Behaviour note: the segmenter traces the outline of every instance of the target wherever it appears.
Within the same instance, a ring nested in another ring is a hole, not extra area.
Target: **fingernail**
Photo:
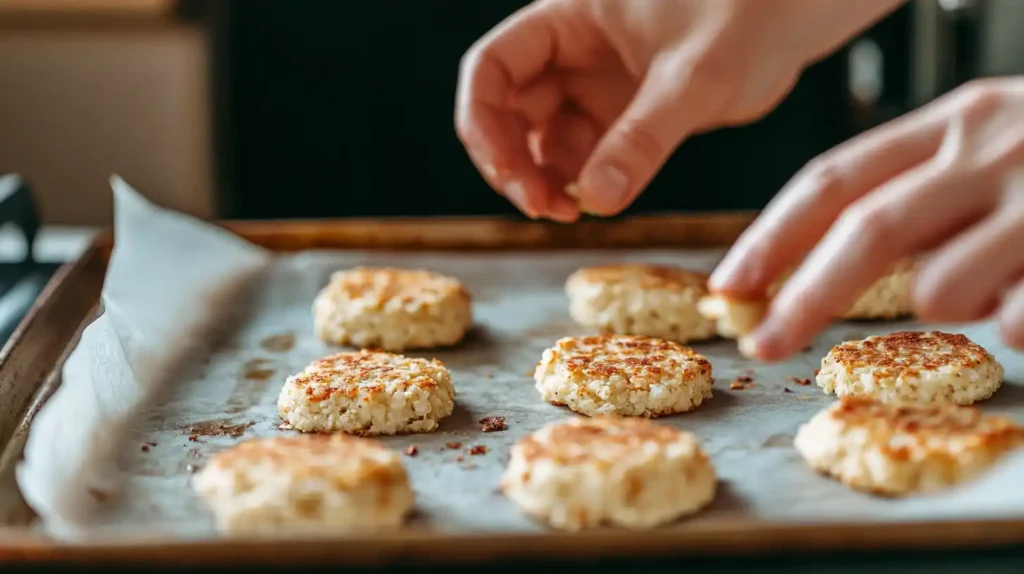
[[[738,343],[738,350],[742,356],[752,359],[758,358],[758,349],[756,340],[750,335],[744,335],[739,338]]]
[[[583,188],[590,194],[591,198],[595,200],[603,207],[609,209],[619,208],[626,200],[629,190],[630,183],[628,175],[621,170],[611,165],[606,164],[598,166],[589,172],[583,182],[581,182]]]
[[[527,208],[527,196],[525,187],[518,181],[510,181],[504,187],[504,196],[525,214],[532,219],[536,219],[536,215]]]
[[[770,349],[774,342],[775,336],[775,332],[771,325],[766,320],[751,333],[742,337],[738,343],[741,354],[749,358],[755,358],[761,360],[766,360],[765,352]]]

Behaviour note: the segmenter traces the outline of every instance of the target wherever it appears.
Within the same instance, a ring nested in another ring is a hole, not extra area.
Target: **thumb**
[[[709,117],[714,101],[704,89],[694,84],[694,68],[666,62],[654,62],[650,68],[634,98],[601,139],[584,165],[577,182],[581,210],[598,215],[615,215],[630,205],[680,144],[697,128],[700,121]]]

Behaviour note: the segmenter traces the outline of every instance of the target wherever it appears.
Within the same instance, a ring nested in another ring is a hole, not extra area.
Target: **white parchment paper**
[[[568,319],[564,279],[581,265],[626,261],[673,263],[710,271],[721,251],[672,251],[508,253],[453,253],[311,252],[276,258],[204,223],[156,208],[115,178],[117,246],[103,294],[104,312],[86,331],[64,369],[62,386],[36,418],[18,475],[19,486],[50,532],[70,538],[90,536],[205,538],[215,536],[209,515],[189,488],[190,475],[213,453],[246,438],[282,434],[275,399],[285,378],[313,360],[338,350],[321,344],[312,334],[311,301],[333,270],[364,264],[427,268],[459,277],[474,295],[475,328],[463,344],[450,350],[409,355],[438,357],[451,368],[457,392],[457,410],[436,433],[382,439],[396,449],[416,445],[420,454],[405,459],[418,498],[417,526],[446,532],[531,531],[543,528],[524,517],[495,490],[511,444],[522,435],[571,414],[541,401],[529,374],[544,348],[561,336],[584,333]],[[892,500],[856,493],[807,469],[791,445],[796,428],[833,400],[816,387],[795,385],[788,377],[809,378],[829,348],[838,342],[890,331],[923,328],[913,323],[849,324],[836,324],[807,352],[785,364],[766,366],[744,360],[728,340],[694,346],[711,360],[718,384],[713,399],[695,412],[658,420],[699,434],[722,479],[715,504],[692,521],[748,519],[772,522],[884,521],[1024,516],[1024,455],[1012,459],[969,486],[932,497]],[[1024,413],[1024,359],[1001,344],[992,324],[948,327],[989,348],[1006,366],[1005,386],[982,408],[1020,418]],[[507,417],[507,431],[482,434],[477,420],[494,415]],[[752,369],[755,387],[741,391],[728,390],[728,381]],[[471,456],[464,451],[475,444],[489,447],[487,455]],[[238,436],[208,436],[210,428],[228,429]]]

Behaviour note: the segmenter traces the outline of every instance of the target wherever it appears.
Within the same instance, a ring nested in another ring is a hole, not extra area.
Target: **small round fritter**
[[[713,500],[717,483],[715,470],[693,434],[640,419],[598,417],[590,419],[576,418],[547,426],[519,441],[513,448],[508,466],[502,481],[502,491],[526,513],[561,529],[574,530],[602,525],[620,526],[636,529],[651,528],[699,511]]]
[[[440,361],[406,357],[390,353],[365,351],[336,354],[314,362],[301,373],[288,378],[279,396],[278,405],[280,416],[295,429],[306,432],[341,432],[364,436],[435,431],[440,420],[453,412],[455,391],[448,370]]]
[[[946,404],[885,403],[866,397],[847,397],[839,400],[800,427],[794,442],[795,447],[812,468],[837,479],[852,488],[881,494],[894,495],[935,491],[968,481],[981,474],[1005,454],[1024,443],[1024,430],[1007,418],[985,415],[977,408]]]
[[[462,283],[453,278],[429,271],[388,268],[358,268],[334,273],[329,283],[317,296],[313,305],[315,333],[325,343],[399,352],[405,350],[450,346],[459,343],[472,324],[471,297]]]
[[[712,367],[709,361],[689,348],[677,343],[648,337],[621,335],[601,335],[597,336],[562,338],[545,351],[535,370],[536,386],[545,400],[588,416],[609,415],[655,417],[690,411],[712,396]]]
[[[579,269],[567,279],[565,288],[570,301],[570,315],[576,322],[585,327],[609,333],[643,335],[681,342],[708,339],[715,335],[715,324],[701,315],[697,309],[697,301],[707,293],[707,275],[679,268],[642,264],[620,264]]]
[[[193,488],[213,512],[218,530],[226,534],[287,535],[323,535],[333,532],[346,533],[400,526],[414,505],[414,495],[400,456],[371,440],[338,435],[304,435],[250,440],[218,453],[193,477]]]
[[[841,318],[857,320],[880,319],[886,319],[890,320],[910,316],[913,311],[911,299],[912,285],[918,269],[916,262],[911,260],[907,260],[898,264],[886,275],[870,286]]]
[[[723,294],[713,293],[699,299],[698,310],[706,319],[715,322],[717,334],[725,338],[736,339],[753,332],[763,319],[767,310],[768,300],[742,300],[733,298]]]
[[[834,393],[838,396],[867,396],[883,401],[903,401],[921,403],[946,402],[967,405],[990,397],[1001,385],[1004,369],[995,357],[963,335],[938,332],[898,332],[887,335],[870,337],[860,341],[851,341],[835,346],[822,361],[816,380],[818,385],[827,393]]]

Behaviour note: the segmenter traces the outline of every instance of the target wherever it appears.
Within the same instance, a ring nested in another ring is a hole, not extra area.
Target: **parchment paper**
[[[311,302],[332,271],[361,264],[428,268],[460,278],[474,295],[475,327],[464,343],[452,350],[408,355],[438,357],[450,367],[457,391],[456,411],[436,433],[382,439],[397,450],[416,444],[419,456],[405,458],[418,499],[416,526],[446,532],[530,531],[543,528],[522,515],[495,490],[511,444],[522,435],[573,414],[541,401],[529,374],[544,349],[561,336],[586,333],[569,320],[563,286],[566,277],[579,266],[618,261],[662,262],[710,271],[721,251],[677,251],[506,253],[433,253],[309,252],[275,258],[201,222],[155,208],[115,178],[117,245],[104,293],[105,314],[89,327],[64,370],[62,386],[36,419],[18,475],[19,486],[50,532],[69,538],[100,536],[202,538],[216,536],[209,516],[188,485],[191,475],[213,452],[249,438],[296,431],[280,430],[275,401],[285,378],[313,360],[338,350],[319,343],[312,333]],[[717,383],[714,398],[694,412],[658,420],[699,434],[722,479],[714,505],[691,521],[734,519],[783,522],[882,521],[1024,515],[1024,492],[1016,486],[1024,474],[1024,455],[1014,457],[972,485],[935,496],[893,500],[856,493],[807,469],[791,445],[796,428],[833,400],[815,386],[796,385],[789,377],[809,378],[831,346],[845,340],[921,326],[911,323],[837,324],[808,351],[786,364],[767,366],[744,360],[729,340],[695,345],[712,363]],[[992,324],[950,327],[991,350],[1006,367],[1005,386],[982,408],[1020,418],[1024,413],[1024,359],[1002,345]],[[481,433],[478,419],[504,415],[508,428],[504,432]],[[729,390],[728,381],[753,370],[754,387],[741,391]],[[475,444],[489,447],[487,455],[471,456],[464,451]],[[207,436],[215,428],[240,436]]]

